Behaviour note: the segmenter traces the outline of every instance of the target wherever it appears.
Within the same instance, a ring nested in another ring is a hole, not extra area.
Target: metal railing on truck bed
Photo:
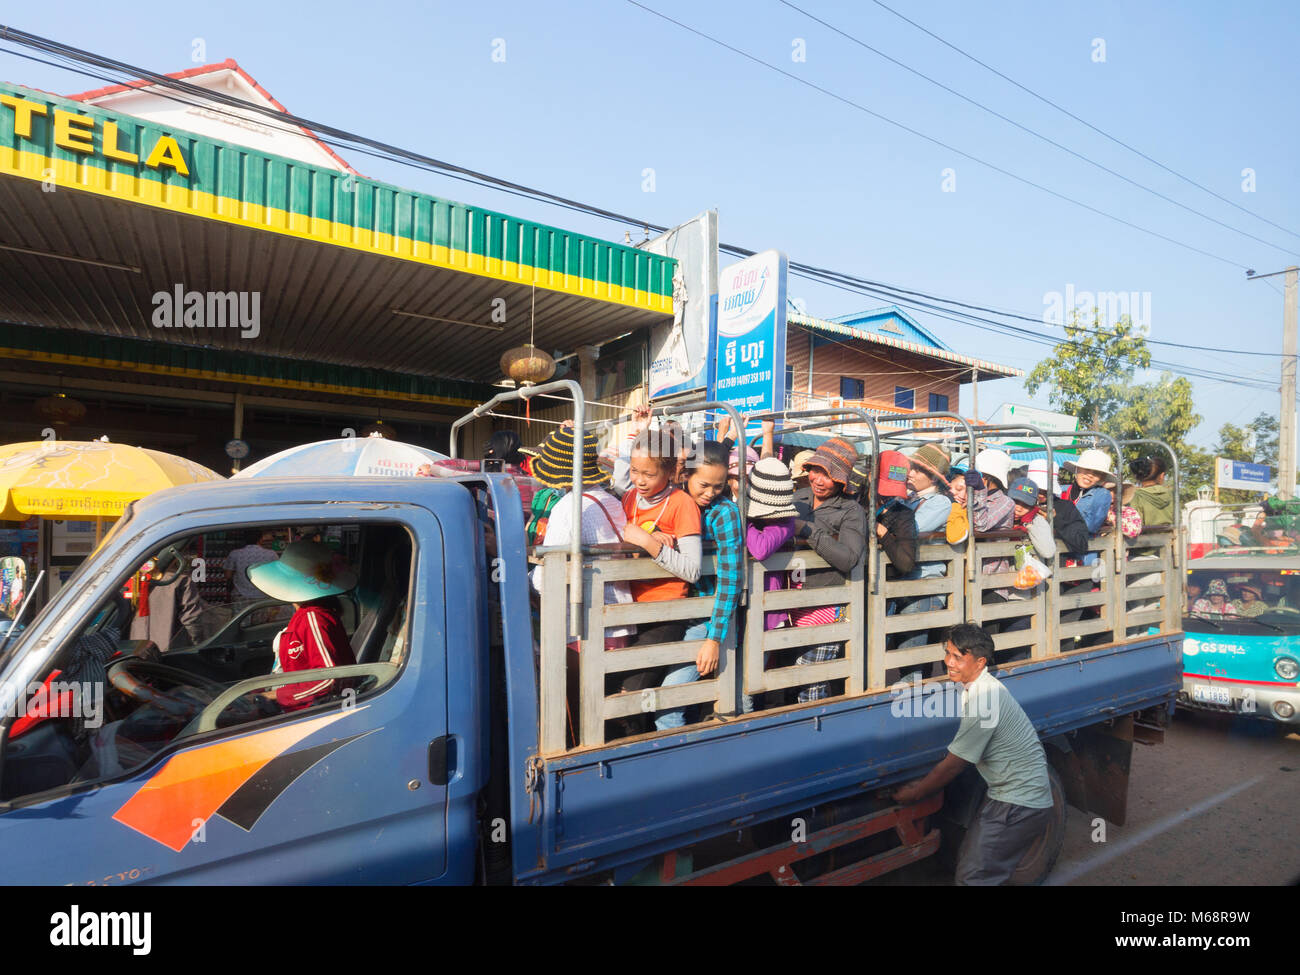
[[[733,638],[722,646],[717,672],[692,683],[635,691],[606,693],[606,678],[639,670],[695,662],[700,640],[605,650],[604,630],[638,624],[706,619],[712,611],[713,596],[656,602],[605,604],[604,583],[673,578],[649,558],[589,550],[581,556],[585,626],[579,655],[579,712],[573,734],[581,748],[606,744],[606,722],[629,715],[709,704],[715,717],[739,718],[742,698],[825,681],[844,681],[846,698],[889,689],[889,673],[943,660],[942,631],[967,618],[994,629],[995,648],[1037,661],[1071,652],[1085,640],[1093,646],[1147,636],[1149,628],[1168,635],[1181,630],[1181,607],[1173,530],[1154,529],[1130,541],[1119,574],[1108,568],[1093,582],[1094,565],[1066,566],[1071,556],[1058,552],[1047,583],[1007,601],[985,602],[986,595],[1013,587],[1015,572],[977,573],[973,581],[967,580],[965,546],[930,540],[920,544],[918,561],[944,564],[944,576],[921,579],[886,579],[877,587],[866,586],[861,563],[844,583],[829,588],[764,590],[764,573],[824,569],[828,564],[811,550],[782,551],[763,562],[751,561],[743,645],[738,649]],[[534,557],[545,566],[541,608],[540,671],[542,754],[566,750],[566,657],[565,611],[568,604],[569,552],[543,549]],[[847,605],[848,619],[827,625],[763,629],[765,613],[830,605]],[[771,653],[842,641],[843,658],[809,665],[771,666]],[[1010,558],[1017,543],[1007,539],[977,540],[974,547],[978,561]],[[890,613],[890,605],[923,596],[944,596],[947,606],[916,613]],[[1089,551],[1105,554],[1114,543],[1105,535],[1090,540]],[[705,557],[701,575],[714,573],[713,559]],[[898,647],[909,638],[925,638],[920,645]],[[891,567],[888,555],[880,552],[882,567]]]
[[[702,720],[743,718],[772,710],[742,712],[741,701],[825,681],[844,682],[844,699],[887,690],[899,672],[922,670],[943,659],[943,629],[967,619],[988,627],[1001,657],[1037,661],[1080,649],[1181,630],[1179,526],[1153,528],[1130,540],[1113,529],[1090,539],[1088,546],[1097,563],[1081,565],[1083,553],[1056,552],[1047,581],[1028,591],[1015,589],[1016,571],[988,571],[1027,543],[1024,535],[1005,532],[975,535],[955,546],[938,534],[921,539],[916,562],[941,569],[925,578],[897,578],[886,552],[869,530],[867,555],[844,582],[823,589],[766,589],[766,574],[825,569],[829,564],[808,548],[779,553],[748,565],[742,646],[733,637],[721,648],[717,672],[690,683],[633,691],[607,691],[607,678],[640,670],[694,663],[701,640],[605,649],[605,630],[642,624],[707,619],[712,612],[713,596],[644,603],[604,604],[604,582],[664,580],[673,576],[647,558],[625,551],[587,550],[580,556],[583,612],[576,709],[565,704],[569,680],[565,607],[577,601],[568,581],[576,578],[570,551],[536,549],[533,560],[545,566],[540,612],[541,753],[563,753],[571,742],[584,749],[608,743],[607,721],[693,706]],[[827,606],[845,606],[845,617],[831,624],[764,629],[765,614]],[[843,643],[841,658],[805,665],[788,662],[794,649]],[[942,605],[909,613],[909,602],[937,596]],[[714,574],[713,559],[705,557],[702,576]],[[1033,430],[1050,445],[1051,433]]]

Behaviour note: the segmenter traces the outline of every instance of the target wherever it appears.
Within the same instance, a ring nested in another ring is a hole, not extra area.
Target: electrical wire
[[[954,154],[992,170],[1016,181],[1115,222],[1219,262],[1245,270],[1248,266],[1235,260],[1207,251],[1132,222],[1040,184],[987,160],[981,158],[867,107],[861,103],[808,80],[747,52],[705,32],[688,25],[641,3],[637,0],[626,0],[626,2],[697,36],[796,82]]]
[[[197,103],[178,98],[172,99],[212,110],[209,100],[225,102],[244,111],[253,111],[265,116],[284,131],[302,132],[283,128],[285,122],[310,129],[316,134],[335,133],[342,137],[342,142],[325,142],[369,155],[466,180],[487,188],[512,192],[518,195],[630,225],[662,232],[668,229],[654,224],[493,177],[371,140],[274,109],[258,106],[220,92],[216,92],[64,45],[8,28],[0,27],[0,38],[10,38],[46,51],[67,51],[72,53],[54,55],[76,64],[88,59],[95,63],[103,62],[138,78],[143,76],[157,86],[189,91],[204,102]],[[924,308],[939,317],[965,324],[983,323],[1043,344],[1062,344],[1023,329],[960,312],[969,321],[954,319],[940,313],[936,305],[907,300],[920,294],[935,301],[1041,324],[1040,319],[957,301],[910,289],[904,289],[796,262],[790,262],[791,273],[825,284],[916,308]],[[1147,343],[1198,351],[1278,357],[1276,353],[1197,346],[1147,338]],[[720,244],[719,251],[742,257],[752,256],[754,252],[734,245]],[[113,83],[116,79],[62,64],[53,65]],[[1071,325],[1074,330],[1099,334],[1103,330]],[[17,56],[53,64],[18,52],[10,52]],[[1219,375],[1220,381],[1233,382],[1233,377]],[[1178,364],[1166,364],[1175,369],[1192,369]],[[376,146],[381,151],[371,152],[366,146]],[[224,112],[233,117],[242,117],[233,112]],[[657,16],[664,16],[644,7]],[[1207,375],[1198,378],[1215,378]],[[700,33],[682,25],[694,33]]]
[[[805,10],[789,0],[777,1],[840,36],[995,117],[1073,157],[1175,206],[1233,232],[1292,256],[1300,256],[1286,246],[1277,244],[1238,228],[1183,203],[1127,176],[1001,113],[872,46],[861,39]]]
[[[878,0],[872,1],[883,9],[1024,92],[1107,139],[1194,187],[1250,216],[1298,238],[1300,234],[1259,214],[1216,192],[1162,163],[1142,151],[1110,134],[1030,88],[1011,78],[1002,72]]]

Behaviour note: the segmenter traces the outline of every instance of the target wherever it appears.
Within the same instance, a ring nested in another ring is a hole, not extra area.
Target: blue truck
[[[949,848],[981,801],[977,776],[911,807],[880,797],[881,788],[918,775],[942,757],[958,720],[941,709],[944,679],[887,685],[890,670],[941,658],[942,642],[898,650],[894,636],[1009,612],[979,598],[1007,579],[974,571],[979,559],[1002,554],[1006,539],[925,540],[921,556],[948,563],[944,579],[894,580],[875,548],[837,598],[854,612],[832,635],[847,642],[845,659],[793,677],[762,668],[763,654],[790,633],[748,626],[742,644],[725,646],[717,674],[692,684],[636,694],[608,693],[603,677],[645,662],[601,652],[601,627],[643,619],[646,605],[601,606],[602,579],[652,577],[663,570],[624,551],[528,550],[520,492],[510,476],[485,473],[446,478],[290,478],[224,482],[166,490],[134,504],[99,549],[2,653],[0,688],[6,707],[0,734],[0,842],[8,884],[228,883],[541,884],[858,883]],[[1041,880],[1059,851],[1067,803],[1122,823],[1132,742],[1156,742],[1182,681],[1178,549],[1171,533],[1138,539],[1164,561],[1143,563],[1147,589],[1132,592],[1120,540],[1102,536],[1094,546],[1113,570],[1087,595],[1065,595],[1057,581],[1015,607],[1033,625],[998,636],[999,649],[1021,643],[1030,651],[999,674],[1038,728],[1051,760],[1058,818],[1017,878]],[[336,681],[337,695],[308,708],[283,713],[266,695],[287,679],[271,672],[272,645],[286,609],[270,599],[233,603],[195,639],[166,649],[132,635],[133,608],[122,587],[151,568],[158,588],[220,570],[202,554],[237,536],[277,529],[326,541],[359,575],[341,610],[357,662],[307,674]],[[843,679],[843,692],[832,699],[741,713],[737,700],[811,676]],[[606,741],[605,723],[618,715],[684,704],[697,708],[685,728]],[[746,614],[794,604],[799,591],[764,592],[761,575],[814,555],[788,552],[778,563],[752,565]],[[579,714],[566,713],[566,619],[585,619]],[[888,615],[887,601],[943,589],[949,605],[928,614]],[[634,651],[660,662],[693,658],[695,643]],[[551,565],[539,606],[530,599],[529,567]],[[704,599],[654,608],[654,613],[698,618]],[[1082,570],[1060,567],[1066,583]]]

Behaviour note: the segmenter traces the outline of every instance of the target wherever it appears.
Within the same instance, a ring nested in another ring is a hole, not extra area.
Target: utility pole
[[[1247,276],[1251,280],[1285,274],[1283,355],[1281,369],[1281,398],[1279,418],[1278,495],[1284,501],[1293,497],[1296,481],[1296,387],[1297,365],[1297,309],[1299,268],[1293,266],[1282,271],[1261,275],[1248,271]]]
[[[978,399],[978,367],[972,368],[972,401],[973,417],[978,424],[980,419]]]

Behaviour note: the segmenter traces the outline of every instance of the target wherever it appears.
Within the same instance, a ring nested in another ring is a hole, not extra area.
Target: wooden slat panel
[[[637,580],[648,581],[675,578],[671,573],[657,564],[648,556],[636,556],[628,557],[612,556],[585,563],[593,571],[599,572],[604,582],[627,581]],[[703,556],[701,571],[702,575],[715,575],[716,571],[712,556]]]
[[[1056,576],[1061,583],[1073,583],[1087,580],[1091,581],[1092,574],[1094,570],[1095,566],[1076,566],[1074,567],[1061,568],[1056,571]]]
[[[925,595],[940,595],[951,594],[961,589],[961,577],[951,578],[935,577],[916,580],[897,580],[887,581],[883,587],[887,598],[901,598]]]
[[[711,678],[706,680],[664,688],[648,688],[642,691],[620,693],[597,701],[603,705],[603,718],[607,720],[630,715],[649,714],[693,704],[715,701],[718,692],[716,679]]]
[[[763,594],[762,603],[764,611],[771,611],[832,605],[841,605],[851,603],[852,595],[848,586],[836,586],[822,589],[799,589],[777,590]],[[757,594],[753,594],[750,601],[756,601]]]
[[[561,551],[544,557],[543,584],[541,611],[540,644],[541,749],[544,754],[552,754],[566,750],[566,632],[567,600],[566,555]]]
[[[650,623],[662,623],[678,620],[690,620],[708,618],[712,614],[714,596],[707,596],[665,601],[654,601],[611,604],[605,607],[604,626],[611,627]]]
[[[997,572],[995,573],[982,573],[976,576],[976,584],[982,592],[1005,588],[1014,588],[1014,583],[1018,574],[1015,570]]]
[[[1062,596],[1057,600],[1058,610],[1065,611],[1087,607],[1104,605],[1108,600],[1108,594],[1104,592],[1089,592]]]
[[[926,663],[943,659],[946,652],[945,644],[926,644],[920,646],[885,652],[885,669],[887,670],[910,666],[921,663]]]
[[[852,636],[853,621],[846,621],[828,625],[786,628],[764,633],[763,649],[768,652],[796,647],[845,642]]]
[[[1059,630],[1061,639],[1109,631],[1112,628],[1108,620],[1084,620],[1071,623],[1062,623]]]
[[[597,582],[602,573],[584,572],[584,597],[587,607],[587,637],[583,642],[579,656],[580,682],[578,713],[578,740],[584,746],[603,744],[605,731],[601,701],[605,693],[606,659],[609,654],[605,649],[604,637],[605,613],[603,582]]]
[[[679,642],[651,644],[604,652],[603,668],[606,674],[615,674],[695,661],[703,641],[693,640]]]
[[[986,604],[982,607],[984,620],[998,620],[1042,613],[1042,606],[1040,600],[1014,600],[1003,603]]]
[[[848,678],[851,664],[846,658],[803,666],[791,666],[765,672],[763,685],[759,690],[770,691]]]
[[[1034,629],[1030,629],[994,634],[993,637],[995,649],[999,651],[1029,646],[1033,646],[1037,639]]]
[[[887,634],[932,629],[953,625],[964,620],[964,617],[959,609],[950,605],[949,608],[909,614],[900,613],[885,617],[883,628]]]

